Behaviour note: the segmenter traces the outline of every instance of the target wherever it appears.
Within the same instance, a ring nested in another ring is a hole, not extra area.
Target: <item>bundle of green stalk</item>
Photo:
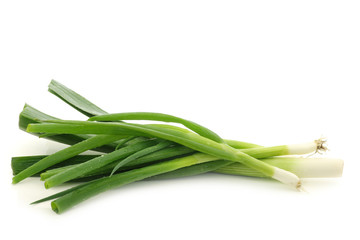
[[[50,188],[68,182],[80,182],[79,185],[37,201],[33,203],[37,203],[52,200],[51,207],[57,213],[61,213],[87,199],[108,190],[134,182],[146,179],[165,179],[197,175],[209,172],[256,177],[265,177],[275,179],[296,189],[301,189],[301,178],[326,177],[338,177],[342,175],[343,161],[339,159],[319,158],[307,158],[300,155],[327,150],[322,139],[300,144],[286,145],[267,147],[245,142],[224,139],[212,131],[196,123],[181,118],[166,114],[147,112],[133,112],[109,114],[74,91],[55,81],[51,81],[49,85],[49,91],[74,108],[89,118],[85,121],[62,120],[46,114],[28,105],[25,106],[19,117],[19,128],[37,136],[69,145],[65,148],[50,155],[12,157],[13,180],[14,184],[33,176],[39,176],[44,182],[45,188]],[[147,120],[180,124],[184,127],[166,124],[150,124],[130,123],[129,120]],[[95,151],[99,154],[84,154],[89,150]]]

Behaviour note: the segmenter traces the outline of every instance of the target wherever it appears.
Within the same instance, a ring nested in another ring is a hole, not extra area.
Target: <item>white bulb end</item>
[[[294,164],[291,171],[297,175],[303,178],[326,178],[341,177],[343,172],[344,161],[342,159],[332,158],[305,158],[298,161],[297,160]]]
[[[288,145],[288,151],[289,155],[307,154],[308,153],[326,151],[327,149],[325,145],[326,141],[327,140],[322,139],[318,139],[316,140],[311,142],[299,144]]]
[[[301,182],[299,178],[294,174],[288,171],[286,171],[280,168],[274,167],[274,173],[272,177],[273,178],[285,184],[293,187],[300,191],[301,188]]]

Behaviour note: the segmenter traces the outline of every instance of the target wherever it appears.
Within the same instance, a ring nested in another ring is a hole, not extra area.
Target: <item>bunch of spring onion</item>
[[[32,204],[52,200],[51,207],[57,213],[61,213],[81,202],[104,191],[122,186],[139,180],[165,179],[189,176],[210,172],[257,177],[263,177],[272,178],[295,189],[301,189],[301,178],[314,177],[339,177],[342,173],[343,161],[339,159],[319,158],[305,158],[297,155],[307,154],[327,150],[322,139],[300,144],[265,147],[250,143],[225,139],[207,128],[194,122],[170,115],[150,112],[133,112],[110,114],[100,108],[69,88],[53,80],[49,85],[49,91],[74,108],[89,118],[85,121],[62,120],[46,114],[26,104],[20,114],[19,121],[19,128],[40,137],[70,145],[65,148],[50,155],[12,157],[13,183],[18,183],[29,177],[39,176],[47,189],[68,182],[77,181],[79,185],[37,201]],[[142,124],[128,122],[131,120],[151,120],[160,123],[154,124]],[[99,154],[82,154],[89,150],[95,151]],[[173,123],[180,124],[184,127],[176,126],[163,123]]]

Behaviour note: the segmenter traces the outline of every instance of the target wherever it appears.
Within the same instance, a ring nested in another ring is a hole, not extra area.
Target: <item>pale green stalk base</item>
[[[273,166],[286,170],[295,174],[301,178],[329,178],[340,177],[342,176],[344,160],[333,158],[315,158],[275,157],[261,160]],[[226,174],[246,176],[257,177],[268,177],[263,174],[259,172],[240,163],[232,163],[215,170],[215,172],[220,173]]]

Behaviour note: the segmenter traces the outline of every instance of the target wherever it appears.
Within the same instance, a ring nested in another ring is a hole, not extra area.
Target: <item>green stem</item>
[[[281,146],[263,147],[259,148],[247,149],[239,150],[245,152],[249,155],[253,157],[260,158],[266,158],[274,156],[286,155],[288,153],[286,144]],[[180,169],[174,174],[177,175],[182,176],[196,175],[200,174],[217,169],[215,163],[208,162],[203,164],[203,166],[198,166],[196,165],[185,168]],[[113,168],[117,164],[115,163],[113,164],[107,165],[94,171],[88,172],[89,174],[78,175],[75,177],[87,177],[96,175],[100,175],[109,174]],[[50,170],[42,174],[40,178],[45,179],[56,174],[67,170],[71,168],[75,168],[77,166],[72,166],[74,167],[63,168]],[[157,152],[160,153],[158,158],[153,159],[153,161],[164,160],[169,156],[164,155],[163,152],[169,151],[164,149]],[[224,161],[228,164],[233,162],[228,161]],[[81,164],[85,166],[89,164]],[[82,172],[81,170],[74,172]],[[220,164],[219,167],[223,165]],[[171,175],[171,173],[168,174]]]
[[[121,168],[121,170],[125,169],[129,170],[129,167],[144,166],[144,165],[152,162],[183,155],[186,154],[195,153],[195,151],[189,148],[179,145],[177,146],[171,146],[167,148],[154,152],[130,162],[124,166],[126,168]],[[13,175],[15,175],[49,155],[39,155],[37,156],[24,156],[12,157],[11,166],[13,171]],[[54,172],[48,175],[43,173],[45,179],[60,172],[60,168],[58,172],[53,168],[58,168],[63,167],[67,165],[72,165],[82,163],[91,159],[100,156],[98,155],[78,155],[74,157],[53,166],[44,170],[44,171],[48,171],[50,169],[54,169]],[[261,146],[255,144],[233,140],[224,140],[229,145],[235,148],[241,149],[250,148],[257,148]],[[99,171],[99,174],[109,173],[108,172],[115,167],[115,163],[109,165],[107,170],[104,166],[104,171]],[[134,144],[140,141],[140,138],[135,139],[131,140],[126,144]]]
[[[108,190],[115,188],[137,181],[139,181],[152,176],[171,171],[184,167],[209,161],[213,161],[215,157],[200,153],[198,153],[193,155],[168,161],[129,171],[122,173],[116,174],[111,177],[107,177],[96,180],[77,189],[59,198],[51,203],[51,206],[54,211],[59,214],[89,198]]]
[[[48,155],[37,155],[33,156],[24,156],[12,157],[11,162],[11,166],[13,171],[13,175],[15,175],[19,173],[25,169],[38,162],[44,158],[50,156]],[[46,171],[52,169],[57,169],[61,167],[77,164],[85,162],[93,158],[100,156],[101,155],[78,155],[45,169],[43,170]]]
[[[138,167],[142,167],[148,164],[172,158],[190,154],[195,153],[195,151],[189,148],[179,145],[175,146],[172,146],[149,154],[136,159],[128,163],[119,169],[120,171],[129,170]],[[44,180],[65,170],[90,160],[101,155],[77,155],[65,161],[61,162],[46,169],[41,173],[41,180]],[[11,164],[13,172],[13,175],[15,175],[39,161],[44,158],[50,155],[36,155],[34,156],[27,156],[13,157]],[[100,169],[97,169],[81,177],[93,176],[94,175],[109,174],[114,167],[116,166],[117,162],[115,162],[105,166]],[[138,143],[137,141],[132,144]]]
[[[148,180],[157,180],[170,179],[186,177],[193,176],[210,172],[217,171],[217,170],[227,166],[235,163],[230,161],[224,160],[214,160],[216,161],[207,162],[199,164],[193,165],[175,170],[173,171],[161,174],[145,179]],[[259,173],[258,171],[251,169],[255,172]],[[241,166],[245,166],[242,163]],[[237,163],[235,164],[239,164],[241,163]]]
[[[124,134],[153,136],[175,142],[201,152],[218,157],[219,158],[243,163],[248,166],[256,169],[268,176],[272,176],[275,172],[273,167],[254,158],[226,144],[221,144],[191,132],[184,132],[180,130],[179,131],[162,127],[157,125],[145,125],[124,123],[120,123],[72,121],[52,121],[52,123],[30,124],[28,128],[29,132],[65,133],[75,133],[104,134]]]
[[[197,133],[202,136],[212,140],[220,143],[224,143],[223,139],[215,133],[209,129],[202,126],[194,122],[181,118],[167,114],[151,112],[123,112],[125,113],[120,113],[100,115],[89,118],[89,121],[110,121],[115,122],[113,121],[128,120],[146,120],[161,121],[166,122],[179,123]]]
[[[122,160],[118,162],[111,172],[110,176],[112,176],[120,167],[124,166],[130,162],[131,162],[141,157],[168,147],[174,143],[167,141],[160,141],[157,145],[153,146],[150,146],[146,148],[141,149],[129,156]]]
[[[88,150],[107,144],[108,144],[125,137],[118,135],[98,135],[91,138],[85,140],[76,144],[61,150],[43,159],[26,169],[22,171],[13,177],[13,184],[18,183],[26,178],[38,173],[49,167],[66,160]]]
[[[88,161],[71,167],[67,168],[59,173],[47,179],[44,184],[45,188],[49,188],[79,177],[102,167],[117,160],[122,159],[140,151],[145,148],[152,146],[158,142],[151,140],[145,141],[130,145],[114,151],[110,153],[99,156]]]

